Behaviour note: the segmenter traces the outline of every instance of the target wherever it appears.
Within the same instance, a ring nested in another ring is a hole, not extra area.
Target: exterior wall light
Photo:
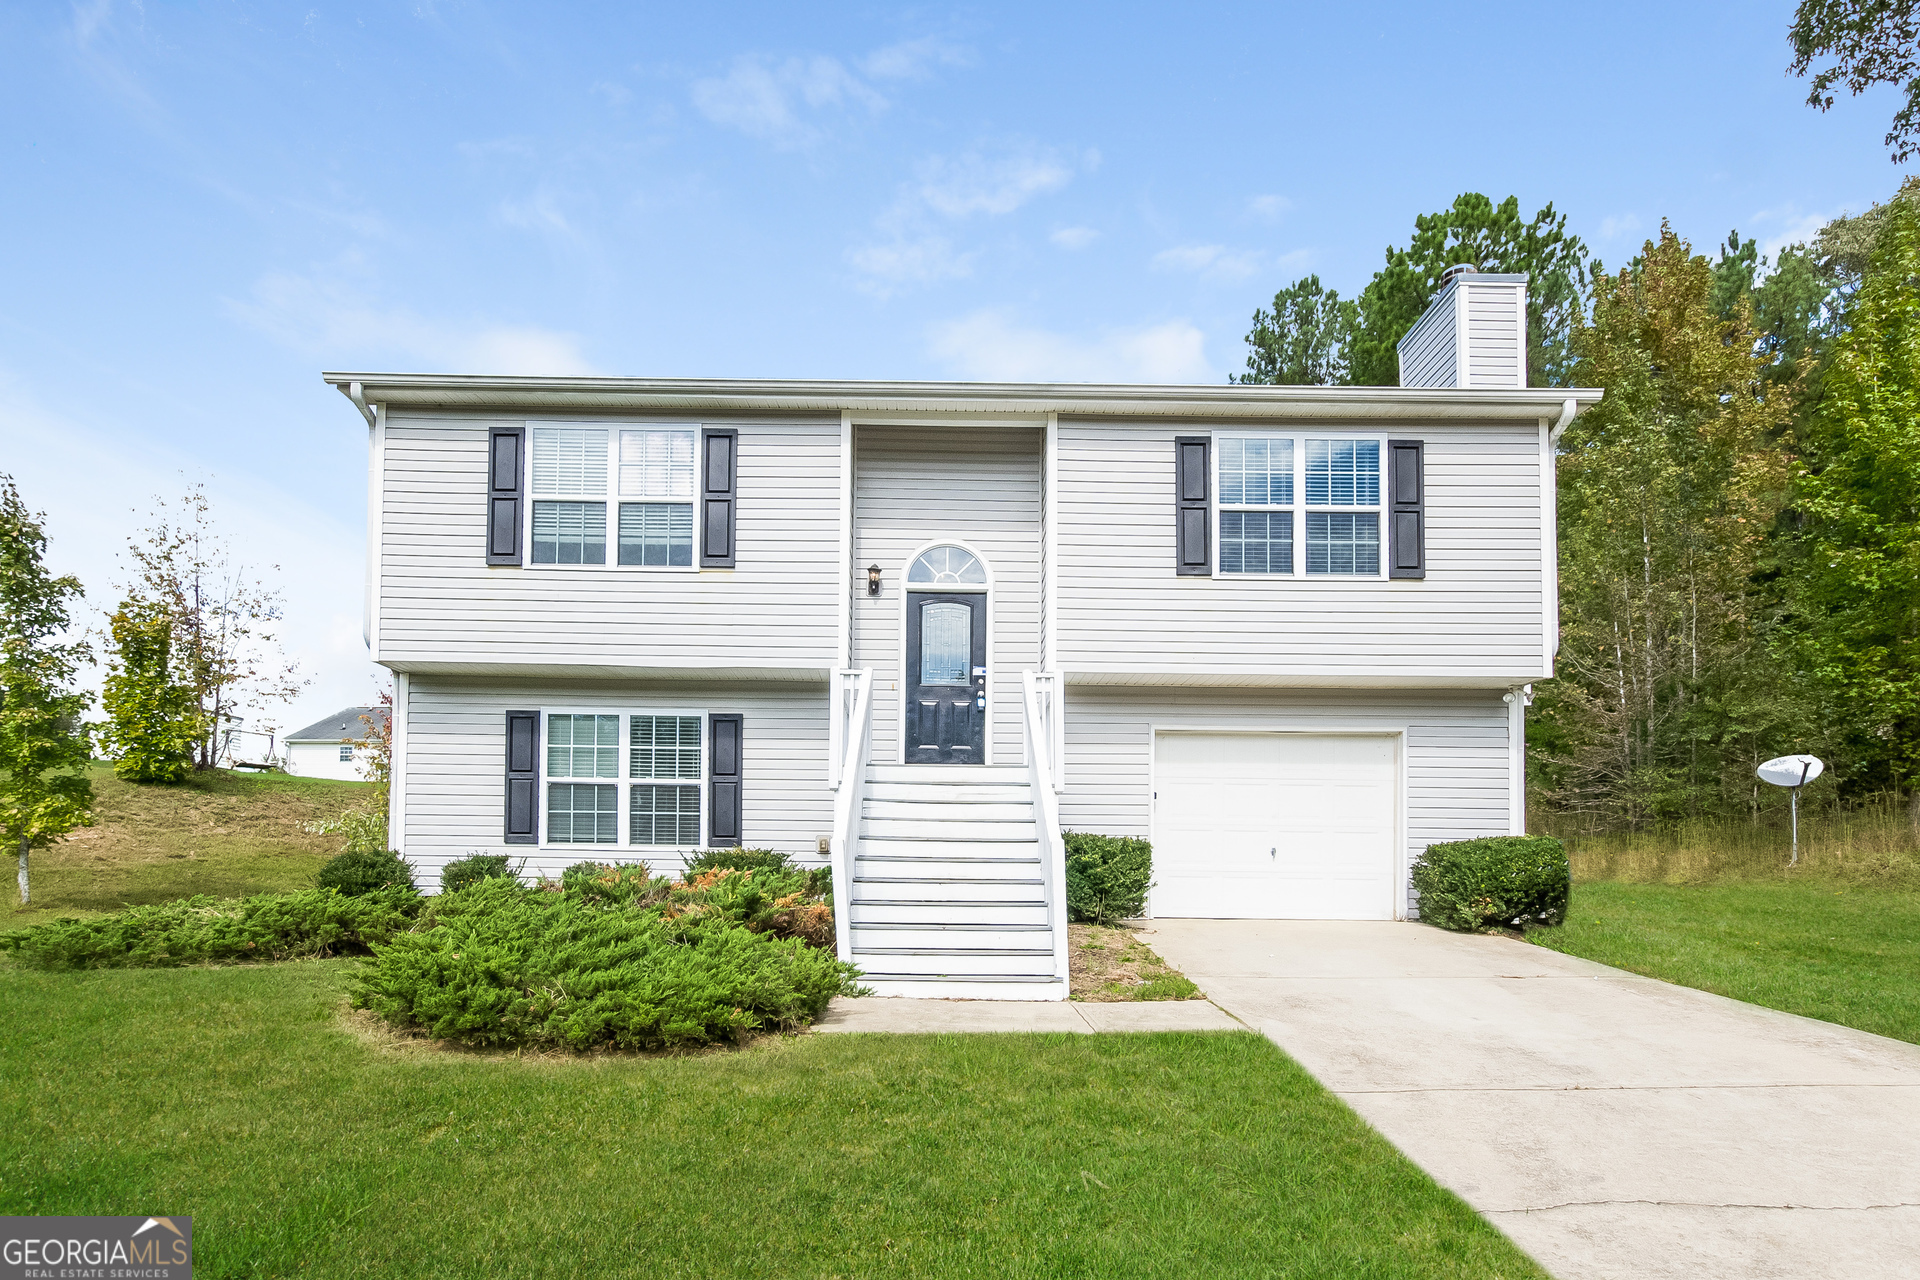
[[[876,596],[880,593],[881,585],[881,568],[877,563],[869,566],[867,573],[867,587],[869,596]]]

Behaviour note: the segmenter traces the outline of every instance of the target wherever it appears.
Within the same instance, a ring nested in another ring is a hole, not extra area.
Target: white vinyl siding
[[[872,759],[898,764],[901,664],[904,645],[903,583],[911,556],[931,542],[963,542],[983,557],[992,576],[988,600],[988,705],[990,764],[1018,764],[1025,758],[1021,672],[1039,664],[1040,480],[1042,432],[1038,428],[929,425],[908,427],[856,426],[855,533],[854,567],[862,582],[854,598],[854,665],[874,669]],[[879,596],[866,595],[863,570],[872,563],[881,565],[883,590]]]
[[[487,431],[499,417],[411,416],[391,411],[385,420],[378,621],[378,660],[406,669],[530,669],[551,664],[582,674],[711,667],[789,672],[820,680],[835,663],[834,640],[843,582],[838,551],[838,419],[708,421],[739,429],[736,569],[662,572],[538,564],[490,568],[485,564]]]
[[[816,841],[832,829],[832,793],[826,785],[827,695],[825,686],[719,685],[698,682],[546,683],[411,675],[405,683],[404,810],[399,823],[405,852],[422,887],[437,886],[442,865],[475,852],[504,853],[525,864],[525,874],[555,876],[583,856],[648,863],[657,873],[676,873],[691,842],[674,848],[634,845],[629,825],[617,847],[560,845],[518,846],[503,843],[505,715],[508,710],[560,706],[626,716],[681,717],[692,704],[743,715],[743,829],[746,846],[786,851],[804,865],[817,865]],[[607,780],[625,790],[647,780],[617,776]],[[698,785],[667,779],[662,786]]]
[[[1540,432],[1535,424],[1432,423],[1395,426],[1390,435],[1424,440],[1426,578],[1422,581],[1308,575],[1176,576],[1174,436],[1192,433],[1192,423],[1063,418],[1059,423],[1057,633],[1056,666],[1075,677],[1211,683],[1436,685],[1541,679],[1545,651]],[[1215,433],[1216,455],[1228,428]]]
[[[1431,842],[1508,834],[1508,710],[1498,690],[1301,690],[1105,687],[1069,684],[1066,699],[1066,762],[1069,785],[1061,797],[1061,822],[1064,829],[1151,838],[1154,732],[1167,729],[1404,732],[1405,866]]]
[[[1467,342],[1470,377],[1466,385],[1475,388],[1517,388],[1526,386],[1524,316],[1516,302],[1523,296],[1522,286],[1511,284],[1479,284],[1463,281],[1467,327]]]

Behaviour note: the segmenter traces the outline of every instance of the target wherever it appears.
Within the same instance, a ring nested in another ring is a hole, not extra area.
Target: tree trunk
[[[25,908],[29,903],[29,838],[24,834],[20,837],[18,859],[18,882],[20,905]]]
[[[1920,841],[1920,780],[1917,780],[1912,789],[1909,807],[1909,815],[1910,833],[1916,841]],[[23,854],[23,869],[24,867],[24,852]]]

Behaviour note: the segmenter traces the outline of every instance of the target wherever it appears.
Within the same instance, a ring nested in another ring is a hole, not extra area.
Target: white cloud
[[[919,165],[913,195],[930,210],[950,218],[964,218],[979,212],[995,216],[1011,213],[1038,195],[1061,188],[1071,181],[1073,170],[1048,151],[1022,145],[993,156],[974,149],[953,157],[931,156]]]
[[[915,179],[902,187],[894,202],[874,220],[880,239],[847,251],[847,262],[865,278],[857,287],[884,298],[906,287],[969,275],[978,252],[956,252],[943,227],[981,215],[991,218],[1011,214],[1037,196],[1064,187],[1073,178],[1073,168],[1050,151],[1024,142],[995,148],[974,147],[956,156],[931,156],[916,166]]]
[[[694,105],[714,123],[733,128],[782,148],[792,149],[810,146],[825,136],[822,129],[803,115],[807,109],[858,106],[877,113],[887,105],[885,98],[854,76],[835,58],[819,55],[789,58],[777,62],[754,56],[738,57],[727,75],[696,80],[691,89]]]
[[[935,326],[931,336],[930,351],[962,377],[975,380],[1025,382],[1076,381],[1101,382],[1202,383],[1219,380],[1205,356],[1205,334],[1184,319],[1137,328],[1104,330],[1089,339],[1018,325],[1002,311],[984,310]]]
[[[1293,202],[1284,196],[1273,194],[1264,194],[1251,197],[1248,202],[1248,212],[1254,217],[1263,221],[1274,222],[1293,207]]]
[[[506,225],[570,241],[578,241],[581,237],[560,207],[557,199],[550,191],[540,190],[525,199],[503,201],[498,210],[499,217]]]
[[[1100,232],[1094,229],[1082,226],[1060,228],[1051,233],[1049,238],[1052,243],[1070,251],[1077,251],[1090,245],[1099,237]]]
[[[874,51],[861,61],[861,67],[873,79],[923,79],[934,65],[965,66],[971,59],[965,48],[951,44],[937,37],[930,36],[894,44]]]
[[[1631,213],[1610,215],[1603,218],[1600,225],[1599,236],[1602,241],[1612,241],[1639,233],[1643,224],[1638,215]]]
[[[599,81],[590,86],[590,91],[601,98],[608,107],[616,109],[625,105],[631,100],[632,94],[626,87],[607,81]]]
[[[574,335],[530,326],[480,324],[461,326],[430,320],[398,306],[382,308],[356,295],[346,286],[289,273],[273,273],[260,278],[248,300],[225,300],[223,306],[234,318],[292,348],[333,363],[362,362],[388,368],[417,367],[464,373],[552,375],[593,372]]]
[[[1259,272],[1266,263],[1265,255],[1258,250],[1231,250],[1221,245],[1183,245],[1161,251],[1151,259],[1152,269],[1191,272],[1207,279],[1235,281],[1245,279]]]
[[[1771,262],[1777,261],[1780,250],[1797,243],[1809,243],[1838,213],[1802,213],[1794,204],[1775,210],[1763,210],[1753,215],[1752,221],[1759,229],[1754,237],[1760,241],[1760,252]]]
[[[950,241],[942,236],[931,235],[917,238],[898,238],[849,250],[848,262],[865,277],[859,286],[866,292],[885,299],[907,286],[927,284],[970,276],[975,253],[956,253]]]

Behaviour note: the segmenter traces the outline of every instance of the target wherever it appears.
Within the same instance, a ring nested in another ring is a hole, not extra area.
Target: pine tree
[[[30,903],[29,852],[91,822],[92,788],[85,771],[89,758],[88,732],[80,720],[90,701],[89,695],[72,687],[78,667],[91,658],[85,642],[61,642],[70,624],[67,602],[84,594],[74,576],[50,577],[43,560],[47,540],[39,517],[27,509],[12,478],[0,475],[0,836],[18,853],[19,904]]]

